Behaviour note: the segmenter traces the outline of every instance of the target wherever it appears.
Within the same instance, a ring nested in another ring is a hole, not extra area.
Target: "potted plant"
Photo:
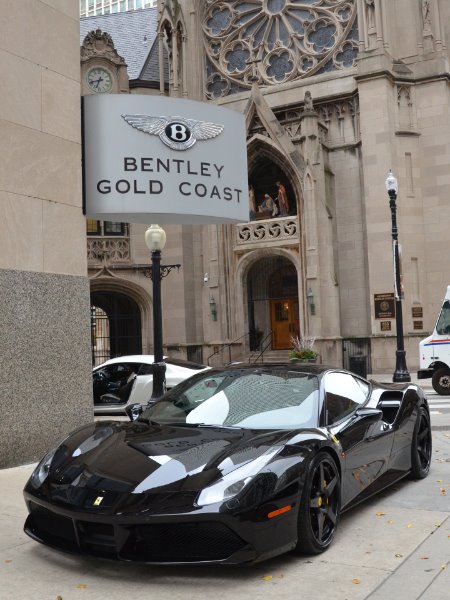
[[[297,360],[305,362],[315,363],[319,355],[313,348],[313,346],[315,339],[314,337],[298,336],[292,336],[291,340],[293,347],[289,353],[290,360]]]

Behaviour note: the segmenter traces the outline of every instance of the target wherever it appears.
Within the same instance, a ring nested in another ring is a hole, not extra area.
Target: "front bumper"
[[[417,372],[417,375],[418,379],[425,379],[432,378],[434,371],[434,369],[432,368],[428,368],[426,369],[422,369]]]
[[[288,551],[294,548],[297,540],[297,524],[298,506],[275,519],[261,520],[254,514],[237,516],[219,512],[204,512],[200,514],[164,515],[106,515],[70,510],[50,503],[25,492],[29,514],[24,526],[24,531],[35,540],[52,547],[66,552],[116,560],[148,564],[236,564],[257,562]]]

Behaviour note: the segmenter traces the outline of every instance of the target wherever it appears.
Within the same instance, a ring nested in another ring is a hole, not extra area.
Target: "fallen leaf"
[[[383,512],[378,512],[377,511],[376,516],[383,516],[386,514]]]
[[[353,580],[352,578],[352,583],[355,584],[359,584],[362,582],[359,579],[355,578]]]
[[[394,555],[396,556],[395,557],[399,558],[404,556],[403,555],[398,553]]]
[[[76,587],[79,589],[87,589],[88,585],[87,587],[87,584],[80,584]]]
[[[277,576],[278,579],[282,579],[285,577],[283,576],[285,575],[281,574]]]
[[[63,600],[62,596],[58,595],[56,598],[56,600]]]
[[[388,520],[389,525],[390,524],[393,524],[395,522],[392,520]]]
[[[10,563],[14,562],[10,559],[3,561],[6,563]]]
[[[441,483],[444,481],[441,479],[436,480],[437,483]]]
[[[410,523],[405,527],[410,528],[414,527],[412,526],[414,525]]]
[[[441,569],[447,569],[448,567],[448,563],[445,563],[441,565]]]
[[[262,580],[269,581],[273,579],[274,578],[270,575],[262,577]]]
[[[430,558],[427,556],[423,556],[419,558],[422,560],[427,560]]]

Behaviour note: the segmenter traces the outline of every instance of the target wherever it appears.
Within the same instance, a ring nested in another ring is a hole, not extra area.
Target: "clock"
[[[111,92],[113,84],[112,74],[106,69],[102,67],[95,67],[90,69],[87,73],[86,80],[88,86],[91,91],[95,93],[107,93]]]

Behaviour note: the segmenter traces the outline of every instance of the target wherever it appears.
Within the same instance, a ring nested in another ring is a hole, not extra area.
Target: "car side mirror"
[[[125,407],[125,411],[130,421],[136,421],[142,413],[144,409],[144,407],[139,403],[135,403],[128,405]]]

